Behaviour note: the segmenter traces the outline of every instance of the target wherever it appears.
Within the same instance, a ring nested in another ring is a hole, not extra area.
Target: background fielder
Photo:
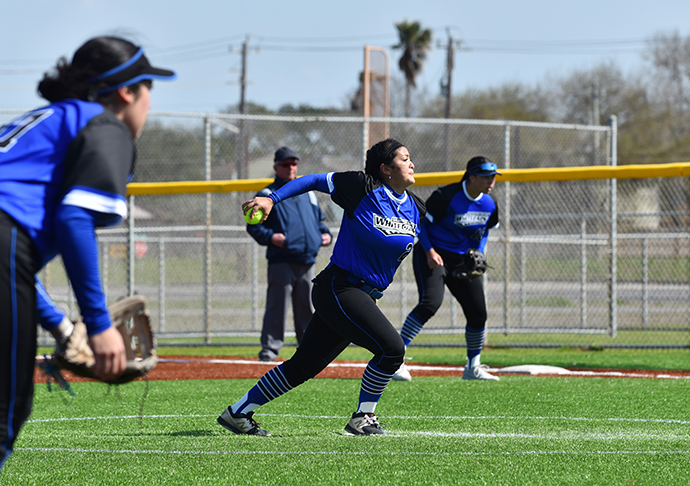
[[[482,279],[478,277],[460,278],[453,275],[453,271],[466,269],[468,251],[475,249],[484,252],[490,228],[498,227],[498,210],[494,201],[489,195],[495,183],[495,175],[499,173],[496,164],[479,155],[468,161],[465,174],[460,182],[441,187],[434,191],[426,202],[427,214],[422,223],[422,229],[413,253],[413,267],[419,295],[418,305],[410,312],[404,323],[401,333],[406,348],[422,329],[424,325],[437,311],[442,304],[445,285],[460,304],[467,320],[465,331],[467,350],[467,364],[463,373],[463,379],[500,380],[496,376],[489,374],[481,364],[480,355],[483,346],[487,314]],[[412,378],[404,363],[393,378],[399,381],[408,381]]]

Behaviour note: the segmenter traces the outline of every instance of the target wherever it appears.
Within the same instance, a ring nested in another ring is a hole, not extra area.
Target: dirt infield
[[[149,380],[229,379],[257,379],[280,362],[259,362],[256,358],[230,357],[162,356],[156,368],[147,375]],[[505,368],[491,368],[489,371],[498,375],[528,375],[570,377],[648,378],[665,379],[690,379],[690,371],[670,370],[655,370],[556,368],[545,366],[527,366]],[[360,378],[367,363],[363,361],[338,361],[333,362],[316,377],[319,378]],[[464,367],[455,365],[444,365],[408,362],[408,367],[414,377],[436,376],[453,377],[461,377]],[[63,375],[70,382],[93,381],[76,376],[64,370]],[[37,367],[34,376],[34,383],[45,383],[45,378]]]

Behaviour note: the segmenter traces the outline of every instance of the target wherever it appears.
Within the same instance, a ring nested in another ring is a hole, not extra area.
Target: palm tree
[[[399,37],[399,43],[392,48],[397,49],[402,49],[403,53],[399,61],[399,66],[405,75],[406,83],[405,112],[406,117],[410,117],[410,99],[411,89],[416,87],[415,77],[422,71],[422,64],[426,56],[426,52],[431,48],[432,34],[431,29],[423,29],[418,21],[410,23],[406,20],[395,25],[398,31]]]

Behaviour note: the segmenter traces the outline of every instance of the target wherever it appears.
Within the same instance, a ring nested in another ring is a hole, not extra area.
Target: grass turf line
[[[232,435],[214,423],[216,416],[254,384],[256,380],[201,380],[152,382],[141,423],[138,414],[145,383],[133,382],[107,394],[108,386],[97,383],[73,383],[78,396],[66,405],[64,392],[48,393],[45,386],[37,385],[34,410],[0,476],[1,484],[87,484],[140,485],[144,476],[148,484],[403,484],[623,484],[634,480],[641,484],[686,484],[690,478],[686,465],[690,455],[690,410],[687,380],[651,380],[504,376],[499,383],[469,382],[454,378],[416,378],[410,383],[392,382],[376,409],[390,434],[383,437],[343,437],[342,430],[356,404],[360,382],[355,379],[310,381],[258,410],[256,417],[274,436],[267,438]]]

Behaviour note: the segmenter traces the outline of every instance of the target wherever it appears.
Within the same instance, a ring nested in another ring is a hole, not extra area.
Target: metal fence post
[[[454,330],[457,326],[457,301],[451,293],[450,298],[450,328]]]
[[[580,318],[581,322],[581,328],[584,329],[587,323],[587,261],[586,232],[586,218],[583,214],[581,221],[581,250],[580,248],[581,255],[581,265],[580,288],[580,310],[581,314]]]
[[[210,316],[211,300],[211,272],[212,268],[211,253],[211,220],[212,216],[211,211],[211,193],[207,191],[206,196],[205,253],[204,254],[204,308],[205,340],[207,344],[211,342]],[[209,118],[205,116],[204,121],[205,143],[205,153],[204,157],[205,163],[205,181],[211,181],[211,123]]]
[[[526,322],[526,244],[522,242],[518,245],[520,245],[520,327],[524,329]]]
[[[617,178],[612,178],[610,182],[610,249],[610,278],[609,282],[610,314],[610,333],[611,337],[616,337],[617,333]],[[613,167],[617,166],[617,117],[611,114],[610,119],[611,138],[610,149],[610,165]]]
[[[648,268],[649,264],[648,249],[648,239],[645,235],[642,240],[642,268],[643,272],[642,285],[642,323],[644,328],[647,328],[648,324],[648,311],[649,313],[648,305],[649,301],[648,278]]]
[[[366,166],[366,155],[368,148],[368,131],[369,125],[368,118],[365,117],[363,122],[362,131],[362,169],[364,170]]]
[[[130,194],[129,199],[128,224],[128,243],[127,248],[128,270],[128,296],[134,296],[135,278],[135,252],[134,243],[135,225],[134,210],[135,196]]]
[[[165,327],[165,237],[161,236],[159,239],[159,294],[158,314],[159,320],[159,332],[163,332]]]
[[[258,274],[259,244],[253,241],[250,243],[252,246],[252,330],[254,331],[259,328],[258,290],[259,289]]]
[[[109,243],[103,243],[102,251],[101,256],[101,276],[103,291],[107,304],[108,291],[109,285]]]
[[[504,242],[504,297],[503,308],[504,330],[505,335],[508,335],[509,322],[510,280],[510,187],[510,182],[505,181],[504,216],[504,233],[505,237]],[[504,124],[504,161],[505,169],[510,169],[510,153],[511,149],[510,144],[510,123]]]
[[[406,309],[405,295],[406,273],[406,269],[405,265],[400,265],[399,269],[398,269],[400,281],[400,321],[401,325],[405,321],[407,316]]]

